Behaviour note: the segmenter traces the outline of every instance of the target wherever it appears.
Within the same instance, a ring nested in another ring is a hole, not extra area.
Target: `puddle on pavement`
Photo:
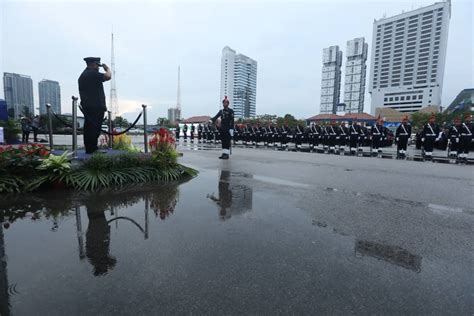
[[[282,195],[281,191],[268,186],[254,186],[255,181],[293,187],[297,190],[305,185],[289,181],[224,170],[203,170],[198,177],[186,183],[144,185],[89,194],[70,192],[55,192],[2,197],[0,204],[0,285],[1,314],[47,314],[53,311],[61,314],[134,313],[137,309],[124,298],[131,297],[133,302],[140,302],[140,311],[150,314],[163,313],[205,312],[209,305],[221,304],[208,298],[230,291],[233,299],[255,297],[261,302],[274,302],[277,306],[282,296],[288,291],[299,293],[301,285],[312,279],[310,293],[317,293],[317,287],[321,286],[348,296],[335,280],[340,278],[340,269],[346,272],[344,282],[356,282],[360,274],[370,274],[372,269],[383,271],[384,265],[376,262],[368,265],[354,258],[354,241],[356,254],[373,257],[391,265],[419,272],[421,268],[421,256],[410,253],[402,248],[369,241],[359,241],[347,233],[341,233],[324,220],[313,220],[309,212],[303,211],[295,197]],[[245,312],[247,305],[243,303],[236,311]],[[242,294],[236,289],[248,289]],[[322,208],[326,205],[311,205]]]

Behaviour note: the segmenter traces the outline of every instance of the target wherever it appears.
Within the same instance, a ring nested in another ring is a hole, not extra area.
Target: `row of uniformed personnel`
[[[370,126],[352,120],[347,124],[338,124],[334,121],[326,125],[313,124],[306,127],[299,125],[292,128],[285,124],[280,126],[271,124],[267,126],[260,125],[240,124],[234,125],[233,141],[254,145],[262,143],[268,146],[277,146],[277,144],[283,148],[287,148],[289,143],[293,143],[299,150],[303,143],[308,144],[311,150],[320,145],[329,152],[334,152],[342,150],[348,145],[351,154],[355,154],[365,146],[371,146],[373,150],[380,154],[383,147],[391,146],[391,139],[395,140],[397,147],[397,153],[400,158],[406,157],[407,144],[412,134],[412,128],[408,121],[408,117],[404,117],[401,123],[396,130],[395,135],[385,126],[383,119],[379,118],[376,123]],[[472,124],[470,115],[466,115],[463,122],[458,118],[454,120],[454,125],[450,127],[447,137],[449,142],[451,156],[457,156],[462,159],[466,159],[472,140]],[[194,141],[196,135],[199,142],[212,142],[221,140],[220,129],[213,124],[200,124],[196,127],[184,125],[183,130],[184,140],[187,140],[188,129],[190,133],[190,140]],[[434,114],[424,126],[420,134],[425,157],[429,159],[432,155],[435,142],[440,140],[443,132],[436,123]],[[180,131],[179,126],[176,131],[176,137],[179,138]]]

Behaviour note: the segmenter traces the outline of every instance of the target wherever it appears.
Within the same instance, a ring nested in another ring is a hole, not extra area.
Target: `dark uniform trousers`
[[[225,149],[230,149],[231,141],[231,136],[228,128],[226,129],[220,129],[220,133],[222,144],[222,148]]]
[[[104,117],[105,111],[98,109],[99,110],[91,109],[84,109],[82,111],[84,115],[84,124],[83,133],[85,149],[88,154],[92,153],[98,149],[97,143],[101,132],[101,127]]]
[[[436,136],[427,135],[423,144],[425,152],[433,152],[434,145],[436,137]]]
[[[405,151],[407,150],[408,136],[399,136],[399,139],[397,143],[397,150],[399,151],[401,150]]]

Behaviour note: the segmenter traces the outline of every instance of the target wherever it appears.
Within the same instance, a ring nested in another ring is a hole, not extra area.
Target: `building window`
[[[418,99],[420,100],[424,97],[422,95],[418,95]]]
[[[407,96],[406,99],[406,100],[410,100],[411,98],[411,96]]]
[[[404,95],[403,97],[402,95],[400,98],[401,101],[404,101],[405,99]]]
[[[393,97],[390,97],[389,100],[391,103],[393,101]]]

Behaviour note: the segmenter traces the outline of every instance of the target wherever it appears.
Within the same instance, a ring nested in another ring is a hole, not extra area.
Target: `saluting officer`
[[[87,68],[83,71],[78,80],[78,84],[81,103],[81,108],[80,108],[84,115],[84,140],[85,150],[87,154],[91,154],[97,150],[98,148],[97,142],[100,135],[102,122],[104,118],[105,111],[107,111],[104,91],[103,82],[111,79],[112,75],[108,66],[100,63],[100,57],[87,57],[83,59],[86,62]],[[99,72],[99,67],[104,67],[105,73]]]
[[[474,132],[472,121],[471,123],[472,118],[470,113],[466,113],[464,116],[464,121],[461,128],[460,135],[460,151],[459,158],[466,161],[468,156],[470,147],[473,140],[473,130]]]
[[[397,158],[402,158],[400,159],[406,158],[406,153],[408,140],[411,136],[411,126],[408,122],[408,117],[404,116],[401,123],[398,127],[396,131],[396,136],[395,134],[397,145]]]
[[[223,108],[210,120],[214,123],[219,118],[221,118],[221,121],[219,129],[222,142],[222,146],[223,152],[219,159],[229,159],[230,152],[231,138],[233,137],[234,129],[233,131],[234,125],[234,111],[229,108],[229,101],[226,95],[223,101]]]

